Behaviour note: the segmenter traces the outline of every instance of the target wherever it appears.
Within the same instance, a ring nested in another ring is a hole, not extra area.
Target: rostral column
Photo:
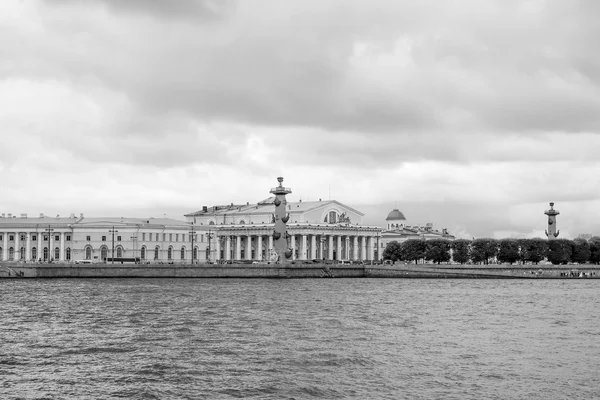
[[[273,249],[274,253],[271,258],[271,261],[275,261],[278,263],[286,263],[291,261],[292,251],[288,245],[287,222],[290,216],[286,214],[286,208],[287,204],[286,195],[292,192],[290,188],[282,187],[283,177],[278,177],[279,186],[270,190],[270,193],[275,195],[274,203],[275,207],[275,212],[273,216],[274,227],[273,238]]]
[[[559,211],[553,209],[554,202],[549,202],[550,208],[551,209],[544,212],[548,217],[548,228],[545,232],[549,240],[555,239],[559,235],[559,231],[557,230],[556,221],[556,216],[560,214]]]

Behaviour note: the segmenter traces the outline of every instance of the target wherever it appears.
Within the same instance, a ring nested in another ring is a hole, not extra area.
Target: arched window
[[[31,257],[33,261],[37,261],[37,248],[35,247],[34,246],[31,250]],[[0,250],[1,252],[1,248]]]
[[[172,248],[173,247],[169,246],[167,256],[168,260],[171,260],[172,258]]]
[[[182,247],[180,252],[181,258],[181,260],[185,260],[185,247]]]
[[[48,247],[44,247],[43,252],[43,259],[44,261],[48,261],[49,257],[49,252]]]
[[[154,250],[154,259],[157,260],[159,259],[159,246],[156,246]]]
[[[71,259],[71,251],[70,247],[67,247],[66,250],[66,254],[65,252],[66,257],[66,261],[70,261]]]
[[[329,223],[336,223],[336,217],[337,215],[335,211],[330,211],[329,214]]]
[[[59,247],[56,247],[54,250],[54,260],[59,260],[60,258],[60,251]]]
[[[245,224],[245,221],[244,220],[240,220],[239,223],[240,224]]]
[[[101,259],[102,261],[106,261],[108,252],[108,248],[106,246],[102,246],[104,247],[101,247]]]
[[[26,251],[25,247],[21,247],[20,250],[20,255],[19,259],[22,260],[26,259],[25,258]]]
[[[85,259],[87,260],[91,260],[92,256],[92,248],[88,246],[85,250]]]
[[[144,245],[141,249],[140,256],[141,260],[145,260],[146,258],[146,248]]]
[[[116,257],[120,257],[119,258],[123,257],[123,249],[120,247],[117,248],[117,253]]]
[[[8,259],[9,261],[13,261],[14,259],[14,249],[15,248],[11,247],[9,249],[9,257]]]

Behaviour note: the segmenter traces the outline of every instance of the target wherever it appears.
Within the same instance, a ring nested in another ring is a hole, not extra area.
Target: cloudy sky
[[[0,2],[0,212],[31,215],[83,213],[89,216],[166,216],[178,218],[205,205],[254,202],[264,199],[280,174],[294,191],[289,200],[335,199],[365,212],[364,223],[380,224],[392,208],[398,207],[412,223],[433,222],[436,228],[446,228],[460,237],[543,237],[549,200],[556,202],[561,237],[575,237],[582,232],[600,235],[600,50],[600,1],[486,0],[443,1],[223,0],[5,0]]]

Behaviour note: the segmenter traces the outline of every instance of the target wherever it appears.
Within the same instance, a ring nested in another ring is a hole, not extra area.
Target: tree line
[[[425,240],[421,239],[410,239],[403,242],[393,241],[388,243],[383,253],[383,260],[413,262],[418,263],[428,261],[439,264],[452,261],[462,264],[519,263],[523,264],[528,263],[537,264],[541,261],[547,260],[553,264],[584,263],[600,264],[600,237],[596,236],[588,240],[579,238],[574,240],[566,239],[549,240],[540,238],[524,239],[504,239],[482,238],[472,240],[460,239],[452,241],[444,239]]]

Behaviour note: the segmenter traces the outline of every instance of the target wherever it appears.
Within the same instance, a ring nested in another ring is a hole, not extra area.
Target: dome
[[[402,212],[401,212],[397,209],[393,209],[388,215],[386,219],[386,221],[401,220],[406,220],[406,219]]]

